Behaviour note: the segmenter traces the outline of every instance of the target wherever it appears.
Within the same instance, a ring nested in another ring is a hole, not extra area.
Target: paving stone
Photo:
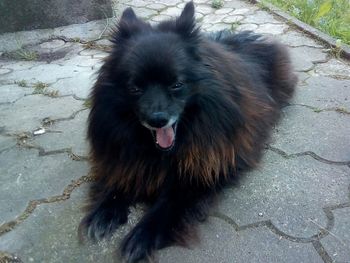
[[[162,15],[157,15],[152,18],[151,21],[159,23],[157,22],[159,22],[171,19],[173,17],[169,17],[171,16],[160,14]]]
[[[89,110],[85,110],[78,113],[72,120],[62,121],[54,124],[47,128],[47,132],[43,135],[35,136],[33,140],[29,143],[42,147],[46,151],[53,151],[62,149],[71,148],[74,154],[80,156],[87,156],[88,152],[88,147],[86,139],[86,131],[87,119]]]
[[[92,57],[99,54],[104,53],[102,54],[107,53],[96,49],[85,49],[79,52],[80,57],[81,56],[90,56]]]
[[[128,3],[130,6],[139,7],[144,7],[150,2],[139,0],[130,0],[132,1],[128,1]]]
[[[101,241],[96,244],[90,242],[83,244],[79,244],[77,236],[77,231],[78,225],[83,216],[82,209],[87,193],[87,184],[83,184],[72,192],[70,199],[66,201],[40,205],[34,211],[31,216],[27,219],[15,229],[1,237],[0,242],[0,250],[8,251],[12,252],[21,258],[23,262],[38,262],[57,263],[68,262],[75,263],[84,262],[88,263],[99,262],[121,262],[114,254],[120,240],[139,219],[141,214],[140,210],[132,209],[128,222],[129,224],[118,229],[111,241]]]
[[[179,16],[181,13],[182,11],[183,10],[177,7],[171,7],[169,8],[168,8],[161,12],[162,15],[167,15],[173,18]]]
[[[28,87],[19,87],[19,86],[15,84],[10,84],[12,85],[0,85],[0,95],[1,93],[0,100],[0,104],[5,103],[12,103],[17,100],[25,96],[26,95],[31,94],[33,91],[33,89]]]
[[[340,78],[345,78],[350,79],[350,64],[344,61],[339,60],[335,59],[330,59],[327,63],[321,64],[316,65],[315,69],[315,73],[322,75],[334,76]]]
[[[96,58],[92,58],[92,56],[82,56],[76,55],[68,58],[63,59],[55,61],[55,63],[60,65],[63,66],[71,66],[88,67],[90,68],[96,65],[97,64],[101,63],[101,59]]]
[[[202,13],[200,14],[206,15],[211,14],[213,12],[213,8],[209,7],[211,6],[205,5],[200,5],[196,6],[195,12]]]
[[[6,68],[0,68],[0,75],[4,75],[9,73],[13,70]]]
[[[299,237],[307,238],[319,233],[320,229],[317,225],[327,226],[327,219],[322,207],[344,202],[348,199],[347,192],[347,188],[350,182],[349,172],[349,168],[345,166],[338,166],[321,163],[308,156],[289,159],[285,159],[273,152],[268,151],[265,155],[260,169],[245,175],[237,186],[225,191],[223,196],[219,203],[218,210],[232,218],[239,226],[243,226],[261,221],[270,220],[280,230],[286,234],[295,237]],[[316,224],[311,221],[312,219]]]
[[[48,91],[58,91],[58,92],[60,96],[65,95],[73,95],[73,94],[77,97],[81,99],[86,99],[89,95],[92,87],[95,81],[96,76],[96,72],[91,70],[90,72],[83,72],[78,75],[74,76],[75,77],[61,79],[47,88]]]
[[[326,159],[334,161],[350,161],[350,126],[349,115],[339,113],[332,111],[316,112],[303,106],[294,106],[286,108],[284,117],[281,123],[277,128],[274,134],[274,139],[273,146],[274,146],[290,154],[308,151],[311,151]]]
[[[228,224],[216,218],[211,218],[208,222],[200,228],[200,237],[201,243],[192,247],[194,249],[188,249],[177,247],[172,247],[162,250],[159,254],[159,263],[175,263],[179,262],[190,263],[204,262],[203,263],[219,262],[221,263],[242,262],[252,262],[250,263],[260,262],[321,262],[320,257],[313,248],[311,244],[303,244],[291,242],[284,239],[280,239],[268,229],[264,227],[248,229],[242,231],[236,232],[234,228]]]
[[[1,64],[2,68],[5,68],[13,70],[23,70],[32,68],[32,67],[44,64],[43,62],[33,61],[21,61],[11,60],[9,61],[1,61]],[[0,78],[1,80],[1,75]]]
[[[226,8],[233,8],[237,9],[242,8],[247,8],[256,9],[256,7],[254,5],[250,4],[249,3],[245,1],[235,0],[226,0],[228,1],[224,1],[224,3],[223,7]]]
[[[249,14],[253,11],[252,10],[251,8],[239,8],[237,9],[236,9],[230,12],[230,15],[242,15]]]
[[[106,26],[107,22],[105,19],[104,20],[100,20],[92,21],[82,24],[77,24],[55,28],[53,34],[56,36],[65,36],[66,38],[79,39],[88,41],[97,39],[104,30]],[[113,26],[113,19],[109,19],[110,23],[109,21],[110,28],[107,29],[106,32]]]
[[[53,40],[44,42],[39,45],[41,47],[39,48],[46,49],[55,49],[63,47],[65,44],[66,43],[62,40],[57,39]]]
[[[321,62],[325,62],[327,58],[327,53],[323,52],[322,53],[322,49],[319,49],[307,47],[297,47],[293,48],[289,48],[291,55],[292,62],[296,71],[307,71],[311,70],[314,66],[314,63]]]
[[[196,4],[200,4],[211,3],[212,0],[194,0],[195,5]]]
[[[146,19],[146,20],[151,18],[153,16],[158,14],[158,10],[149,9],[147,8],[133,8],[133,9],[138,17],[143,18],[141,19]]]
[[[7,149],[14,147],[16,144],[16,140],[12,137],[0,135],[0,153]],[[0,129],[1,131],[1,126]]]
[[[166,6],[164,4],[156,3],[150,3],[152,4],[148,4],[147,6],[149,9],[158,10],[158,11],[165,8]]]
[[[350,112],[350,80],[339,80],[323,76],[312,76],[306,80],[304,85],[297,89],[297,92],[293,102],[303,104],[314,107],[321,110],[322,109],[332,108],[345,109]]]
[[[259,28],[254,31],[257,33],[270,34],[274,35],[278,35],[283,34],[284,31],[287,30],[288,26],[284,24],[275,24],[267,23],[259,26]]]
[[[228,29],[230,29],[230,25],[221,23],[217,23],[207,28],[208,31],[212,31],[212,32]]]
[[[322,45],[317,43],[316,41],[309,37],[308,37],[301,33],[294,31],[290,31],[278,36],[275,36],[283,43],[290,46],[295,47],[302,46],[319,47],[323,47]]]
[[[95,40],[95,44],[108,47],[113,45],[113,43],[108,39],[101,39],[96,41]]]
[[[6,132],[16,132],[31,131],[41,126],[41,121],[45,118],[57,119],[70,117],[75,112],[82,108],[82,102],[76,100],[71,97],[53,98],[41,95],[30,95],[23,98],[10,105],[8,104],[0,105],[0,127],[4,125]]]
[[[85,68],[76,66],[62,66],[55,64],[41,64],[26,70],[20,70],[14,71],[6,76],[6,81],[14,83],[14,81],[25,80],[29,83],[35,83],[39,81],[46,83],[52,83],[56,82],[60,78],[65,78],[79,75],[81,72],[90,70]]]
[[[71,160],[66,153],[46,156],[38,156],[38,150],[25,149],[16,147],[1,152],[0,165],[1,182],[0,187],[0,222],[8,221],[13,219],[24,211],[29,201],[37,199],[45,198],[56,195],[61,195],[64,189],[71,181],[87,174],[88,168],[86,162],[80,162]]]
[[[261,24],[270,23],[274,23],[281,24],[281,22],[275,19],[274,16],[264,11],[256,11],[253,16],[248,16],[242,21],[245,23]]]
[[[234,10],[231,8],[222,8],[217,10],[214,12],[214,13],[218,15],[227,14],[228,14]]]
[[[242,24],[244,25],[240,25],[236,28],[238,32],[239,31],[244,31],[246,30],[251,31],[255,31],[258,27],[258,25],[254,24]]]
[[[329,235],[321,240],[322,245],[324,246],[326,251],[335,262],[348,262],[350,258],[350,220],[349,222],[350,214],[350,203],[348,206],[344,208],[335,210],[333,212],[335,219],[335,223],[333,228],[331,231],[333,235]]]
[[[224,18],[228,15],[225,14],[221,15],[210,14],[205,16],[204,15],[202,22],[205,23],[211,23],[216,24],[214,23],[219,23],[223,22]]]
[[[157,0],[157,3],[159,3],[163,4],[167,6],[174,6],[176,5],[178,1],[168,0]]]
[[[243,18],[244,20],[244,17],[240,15],[233,16],[232,15],[225,17],[223,20],[224,23],[236,23],[242,20]]]

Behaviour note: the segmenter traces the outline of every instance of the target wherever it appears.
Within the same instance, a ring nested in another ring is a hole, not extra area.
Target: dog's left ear
[[[117,25],[117,27],[112,36],[112,42],[117,43],[115,44],[120,44],[129,39],[134,35],[135,35],[143,31],[145,31],[150,30],[151,26],[138,18],[132,8],[131,9],[130,7],[125,9]]]
[[[180,16],[176,19],[175,24],[176,31],[181,35],[187,38],[197,35],[198,31],[197,27],[196,26],[194,14],[194,5],[192,1],[186,4]]]

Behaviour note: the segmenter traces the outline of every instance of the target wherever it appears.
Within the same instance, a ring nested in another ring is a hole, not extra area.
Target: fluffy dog
[[[87,213],[79,228],[81,236],[87,235],[96,240],[110,235],[122,224],[126,223],[130,206],[141,201],[150,207],[141,220],[122,241],[120,252],[127,262],[134,262],[151,256],[153,251],[175,243],[185,246],[192,235],[195,222],[205,220],[209,207],[218,191],[230,183],[235,176],[257,166],[272,127],[279,118],[281,106],[291,98],[297,80],[291,69],[290,60],[285,47],[251,32],[233,33],[226,31],[208,35],[201,34],[195,23],[193,2],[188,2],[178,18],[160,23],[154,26],[139,19],[130,7],[125,10],[112,37],[113,49],[101,69],[91,95],[92,107],[89,117],[88,138],[91,145],[91,166],[96,180],[91,185]]]

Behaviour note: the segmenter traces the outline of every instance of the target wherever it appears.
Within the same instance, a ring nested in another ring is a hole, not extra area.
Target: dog
[[[225,31],[203,35],[195,22],[193,2],[188,2],[179,17],[153,25],[139,19],[131,8],[125,9],[112,36],[113,48],[100,70],[91,94],[91,110],[88,121],[88,137],[91,147],[90,158],[92,173],[95,179],[89,190],[89,198],[86,215],[80,223],[79,234],[81,238],[87,236],[95,240],[110,236],[121,225],[127,222],[129,207],[139,202],[147,205],[148,209],[142,218],[123,240],[119,251],[126,262],[135,262],[152,257],[154,251],[175,244],[187,246],[194,236],[196,223],[204,221],[218,192],[231,183],[235,177],[257,166],[272,128],[279,119],[282,107],[291,99],[297,82],[287,50],[283,45],[251,32],[236,33]]]

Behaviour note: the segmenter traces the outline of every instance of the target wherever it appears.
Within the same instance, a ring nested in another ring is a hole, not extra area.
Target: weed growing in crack
[[[28,87],[28,84],[26,80],[21,80],[19,81],[15,81],[14,83],[21,87]]]
[[[211,7],[217,9],[219,9],[223,7],[224,3],[224,1],[222,0],[213,0],[211,3]]]
[[[59,94],[58,90],[49,91],[45,88],[49,87],[49,85],[50,84],[39,81],[33,85],[34,89],[34,90],[32,94],[41,94],[50,97],[55,98],[59,96]]]
[[[13,59],[17,59],[29,61],[33,61],[38,59],[38,54],[36,52],[23,49],[19,49],[10,55]]]

